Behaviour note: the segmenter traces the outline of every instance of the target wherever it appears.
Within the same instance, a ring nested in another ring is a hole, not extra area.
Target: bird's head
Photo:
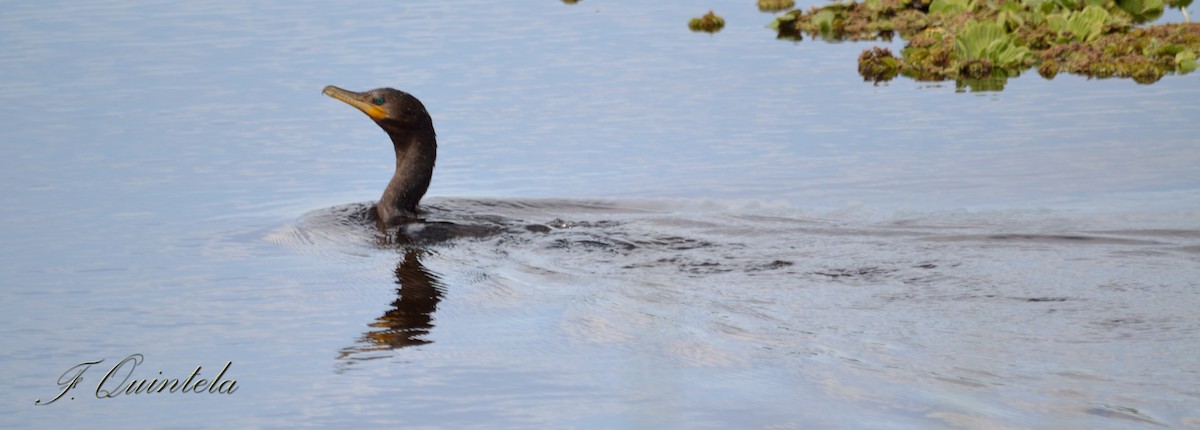
[[[344,102],[360,110],[372,119],[381,127],[388,131],[414,130],[432,130],[432,119],[422,103],[415,97],[405,92],[390,88],[380,88],[362,92],[352,92],[332,85],[324,88],[324,94]]]

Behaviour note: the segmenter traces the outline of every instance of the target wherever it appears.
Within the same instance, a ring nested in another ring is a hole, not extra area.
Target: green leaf
[[[1094,40],[1101,35],[1105,23],[1109,17],[1108,12],[1097,6],[1088,6],[1083,11],[1072,14],[1068,21],[1067,27],[1075,39],[1082,42],[1088,42]]]
[[[776,17],[768,26],[769,29],[777,30],[783,25],[794,25],[793,23],[797,17],[792,13],[786,13]]]
[[[1186,74],[1196,70],[1200,64],[1197,63],[1197,57],[1194,52],[1189,50],[1190,51],[1182,51],[1176,54],[1175,59],[1176,67],[1180,74]]]
[[[957,15],[970,10],[970,5],[968,0],[933,0],[930,4],[929,9],[929,13],[934,14]]]
[[[1133,19],[1136,23],[1144,23],[1156,19],[1162,15],[1164,6],[1163,0],[1116,0],[1118,6],[1123,10],[1130,14]]]
[[[1002,26],[1008,31],[1013,31],[1021,27],[1026,23],[1021,13],[1013,10],[1009,7],[1003,7],[997,14],[996,22]],[[1014,3],[1006,3],[1006,5],[1014,5]],[[1031,14],[1031,16],[1037,16],[1037,14]]]
[[[986,58],[984,54],[994,41],[1002,41],[1007,39],[1007,34],[1000,25],[993,22],[979,22],[971,20],[964,24],[964,30],[955,37],[955,54],[961,60],[972,60]]]
[[[1068,16],[1065,14],[1054,14],[1046,17],[1046,21],[1049,29],[1058,33],[1062,33],[1068,30]]]
[[[826,9],[818,12],[812,17],[811,22],[817,25],[822,33],[827,33],[832,30],[834,21],[836,14],[832,11]]]
[[[1070,11],[1078,8],[1079,4],[1076,0],[1054,0],[1059,5],[1061,9]]]
[[[1028,48],[1015,45],[1013,36],[1006,31],[1002,25],[994,22],[979,22],[972,20],[964,24],[963,30],[956,36],[954,43],[956,58],[961,62],[965,63],[977,60],[987,60],[997,67],[1006,68],[1018,67],[1032,55]]]

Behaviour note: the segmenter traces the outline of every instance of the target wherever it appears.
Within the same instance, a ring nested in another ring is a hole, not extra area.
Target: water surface
[[[1195,76],[1169,76],[1152,86],[1060,76],[1051,82],[1032,75],[1010,80],[1003,93],[957,94],[952,86],[901,81],[880,87],[861,82],[852,62],[864,45],[777,41],[754,5],[585,1],[575,5],[469,2],[371,2],[341,7],[299,2],[170,4],[113,2],[10,4],[0,19],[0,222],[0,314],[1,426],[18,428],[138,425],[159,427],[654,428],[1181,428],[1200,426],[1200,370],[1196,289],[1200,276],[1200,181]],[[485,217],[550,227],[544,234],[528,231],[427,246],[384,246],[340,212],[378,197],[393,165],[385,136],[361,114],[319,94],[328,83],[356,90],[390,85],[420,96],[436,119],[441,155],[427,205],[442,218]],[[234,395],[168,394],[96,399],[88,390],[47,407],[33,404],[57,393],[56,378],[77,362],[104,359],[107,366],[133,353],[145,354],[144,377],[184,377],[197,365],[214,372],[227,362],[240,387]],[[714,36],[687,32],[686,21],[710,8],[726,17],[727,28]]]

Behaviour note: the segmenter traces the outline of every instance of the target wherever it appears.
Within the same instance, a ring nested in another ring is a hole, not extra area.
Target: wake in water
[[[352,215],[364,206],[319,210],[271,237],[273,241],[320,255],[401,252],[395,275],[399,300],[357,344],[341,352],[344,359],[389,357],[398,347],[444,341],[459,344],[478,335],[456,327],[516,326],[522,317],[552,320],[543,337],[584,345],[619,345],[668,362],[670,367],[773,368],[798,384],[826,387],[826,395],[868,408],[899,408],[947,423],[974,422],[985,426],[1037,426],[1047,421],[1117,428],[1134,423],[1175,424],[1193,419],[1200,383],[1200,318],[1195,318],[1200,271],[1200,231],[1185,226],[1051,217],[1046,214],[928,214],[877,219],[841,214],[814,216],[760,209],[738,210],[707,205],[630,202],[432,200],[427,207],[429,220],[486,227],[491,234],[424,243],[397,244]],[[964,410],[928,408],[947,393],[988,403],[988,408]],[[545,341],[511,342],[507,349],[540,348]],[[458,303],[450,309],[437,309],[444,299]],[[482,340],[475,347],[492,348]]]

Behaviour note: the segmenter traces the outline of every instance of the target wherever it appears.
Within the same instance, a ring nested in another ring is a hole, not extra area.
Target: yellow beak
[[[390,113],[382,106],[374,103],[367,94],[348,91],[331,85],[324,88],[323,94],[344,102],[358,109],[373,119],[377,121],[387,117]]]

